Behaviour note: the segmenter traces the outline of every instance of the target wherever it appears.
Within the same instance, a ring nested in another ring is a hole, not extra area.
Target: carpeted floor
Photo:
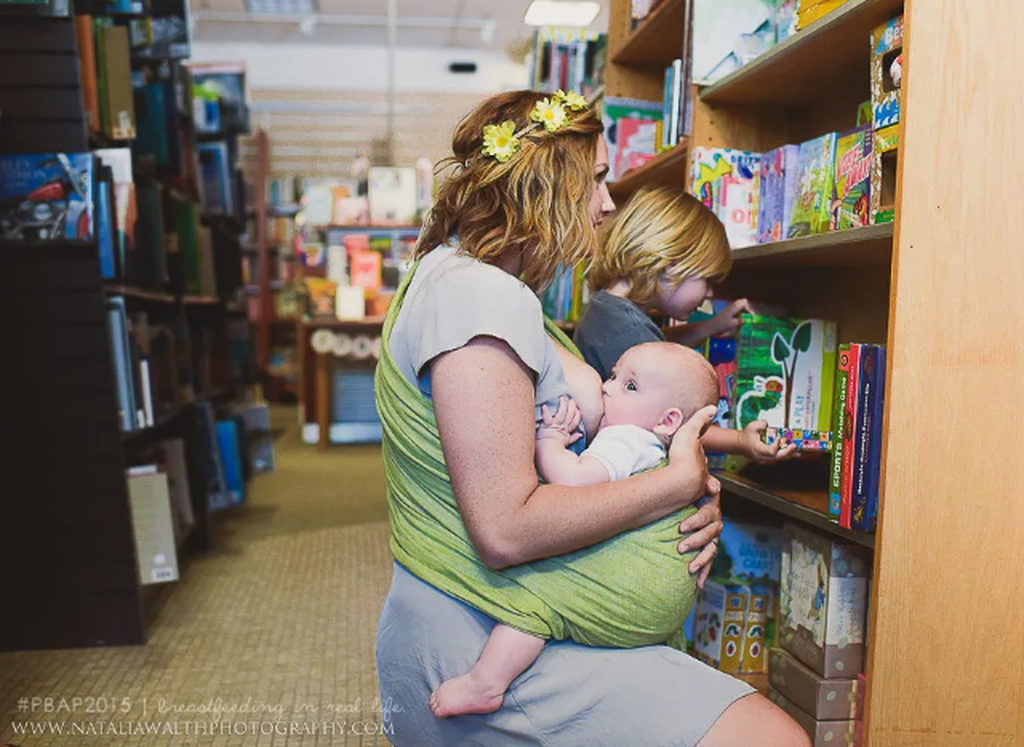
[[[149,642],[145,646],[0,654],[0,744],[115,747],[267,745],[387,745],[380,726],[374,658],[374,629],[391,574],[383,477],[378,446],[336,447],[325,453],[300,443],[294,409],[274,410],[275,425],[288,426],[275,443],[278,461],[276,472],[254,478],[247,504],[216,518],[211,552],[184,559],[182,580],[161,590],[150,610]],[[45,700],[20,711],[25,698],[48,698],[58,707],[62,697],[75,711],[46,712]]]

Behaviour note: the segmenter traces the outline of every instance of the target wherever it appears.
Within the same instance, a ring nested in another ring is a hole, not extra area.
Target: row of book
[[[533,89],[551,93],[560,90],[577,92],[589,100],[593,98],[603,84],[607,42],[607,35],[575,29],[540,28],[537,32],[534,51],[531,78]]]
[[[589,289],[585,274],[585,266],[581,264],[573,268],[563,268],[556,274],[555,278],[542,294],[541,299],[542,308],[545,315],[556,322],[568,322],[573,323],[579,320],[589,300]]]
[[[201,395],[227,383],[251,376],[254,371],[252,346],[246,319],[228,318],[219,329],[204,325],[191,325],[182,313],[151,324],[149,313],[142,311],[129,311],[124,296],[112,296],[107,299],[107,318],[121,429],[125,432],[151,427],[176,414],[179,409]]]
[[[130,467],[126,473],[131,510],[140,585],[171,582],[179,579],[178,552],[196,525],[196,507],[190,486],[186,439],[169,437],[144,450],[143,463]],[[218,414],[209,402],[197,404],[203,464],[191,468],[201,470],[205,492],[206,510],[212,512],[241,504],[246,498],[246,484],[255,474],[273,471],[275,464],[268,409],[265,404],[239,404],[225,408]]]
[[[885,347],[871,344],[852,343],[839,346],[834,405],[835,434],[832,448],[829,493],[829,517],[843,527],[874,532],[877,522],[881,461],[882,423],[887,358]]]

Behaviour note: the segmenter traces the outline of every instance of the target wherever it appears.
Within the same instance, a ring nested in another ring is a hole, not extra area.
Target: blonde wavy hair
[[[495,95],[485,101],[459,123],[453,135],[452,155],[438,163],[437,171],[453,168],[453,172],[442,184],[416,248],[416,256],[421,257],[457,234],[460,252],[492,264],[521,252],[523,281],[536,291],[549,284],[559,266],[572,266],[590,255],[597,241],[587,212],[594,180],[597,140],[603,129],[600,120],[590,108],[569,113],[569,124],[553,133],[539,126],[521,138],[522,148],[505,163],[482,154],[484,125],[513,121],[518,131],[530,125],[529,114],[536,102],[545,98],[546,94],[524,90]]]
[[[621,280],[629,282],[628,298],[640,306],[651,306],[665,285],[673,289],[690,277],[699,277],[714,281],[725,279],[731,269],[732,259],[724,227],[715,214],[697,199],[680,188],[663,186],[639,189],[616,217],[602,247],[595,256],[589,272],[589,282],[592,290],[606,289]]]

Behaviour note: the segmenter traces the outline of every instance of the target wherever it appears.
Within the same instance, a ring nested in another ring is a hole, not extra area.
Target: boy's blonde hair
[[[715,281],[724,279],[731,269],[732,259],[724,227],[714,213],[693,196],[676,186],[643,187],[638,190],[616,217],[603,245],[594,259],[589,274],[591,288],[596,291],[607,288],[622,279],[629,282],[628,298],[642,307],[651,304],[662,290],[660,280],[664,275],[670,288],[675,288],[689,277],[700,277]]]
[[[505,162],[482,155],[484,126],[512,121],[518,131],[531,125],[530,114],[535,104],[548,96],[542,92],[523,90],[494,95],[483,102],[459,123],[453,135],[452,155],[439,164],[439,169],[453,167],[453,173],[442,183],[419,240],[415,256],[423,256],[457,234],[460,251],[494,265],[507,256],[521,251],[523,258],[522,280],[537,291],[551,282],[559,266],[571,266],[590,256],[597,241],[587,210],[593,187],[597,145],[602,129],[601,119],[590,109],[570,112],[567,124],[556,132],[549,132],[542,126],[522,136],[522,149]]]

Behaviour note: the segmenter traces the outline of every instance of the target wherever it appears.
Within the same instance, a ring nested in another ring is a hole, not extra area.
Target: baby
[[[545,482],[572,485],[586,485],[618,480],[659,465],[665,459],[672,437],[687,420],[704,407],[717,404],[720,384],[712,366],[695,351],[671,342],[648,342],[628,349],[617,361],[608,380],[602,386],[603,413],[596,436],[579,456],[567,447],[580,438],[580,412],[574,401],[562,398],[554,415],[543,407],[543,422],[538,431],[535,457],[538,471]],[[497,711],[501,706],[504,694],[514,679],[532,664],[544,647],[545,640],[500,623],[495,626],[477,662],[467,674],[443,682],[430,697],[430,706],[436,717]]]

